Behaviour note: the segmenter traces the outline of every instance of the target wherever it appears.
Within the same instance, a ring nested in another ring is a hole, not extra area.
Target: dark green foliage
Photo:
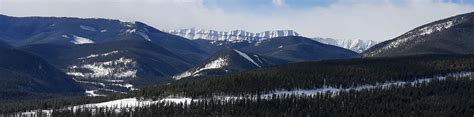
[[[324,44],[314,40],[305,37],[295,36],[289,36],[285,37],[280,37],[258,41],[244,41],[240,42],[228,41],[202,40],[200,39],[192,40],[210,53],[215,53],[228,48],[237,49],[247,53],[253,53],[259,55],[281,59],[286,61],[295,62],[316,61],[321,60],[340,59],[355,58],[359,56],[359,54],[350,50],[335,46]]]
[[[8,113],[12,113],[30,110],[43,109],[59,109],[67,107],[71,105],[78,105],[92,103],[96,103],[113,100],[116,99],[127,98],[127,96],[125,95],[109,95],[111,96],[103,97],[90,97],[76,96],[72,97],[72,96],[53,97],[43,98],[27,99],[19,101],[1,102],[0,103],[0,113],[4,114]]]
[[[442,75],[462,71],[471,71],[474,67],[474,55],[455,55],[451,56],[431,55],[426,55],[422,56],[401,57],[393,58],[373,58],[345,60],[337,60],[314,62],[298,63],[267,68],[239,74],[234,74],[221,77],[201,78],[194,80],[187,80],[176,83],[173,85],[162,85],[145,89],[134,93],[139,96],[145,96],[156,97],[172,95],[181,95],[189,97],[208,97],[216,94],[239,95],[256,94],[274,91],[275,90],[310,89],[319,88],[324,86],[343,87],[348,87],[392,81],[412,81],[418,78],[431,77],[438,75]]]
[[[269,39],[259,42],[258,46],[252,45],[244,47],[240,49],[245,52],[254,53],[261,55],[272,57],[294,62],[298,62],[315,61],[321,60],[342,59],[355,58],[359,56],[359,54],[350,50],[339,47],[321,43],[311,39],[305,37],[295,36],[290,36],[286,37],[281,37]]]
[[[214,116],[308,116],[402,116],[472,116],[474,112],[474,81],[470,78],[454,79],[444,81],[435,81],[431,83],[412,86],[395,87],[389,90],[376,89],[357,92],[346,92],[334,97],[326,94],[308,97],[299,97],[290,95],[282,96],[276,96],[268,100],[264,99],[221,100],[209,100],[193,102],[189,105],[163,102],[149,107],[136,108],[131,111],[123,110],[119,113],[115,113],[115,109],[98,109],[97,117],[114,116]],[[74,113],[71,111],[64,111],[58,110],[53,113],[54,116],[78,116],[76,117],[90,116],[92,110],[87,109]]]
[[[111,98],[67,99],[54,103],[54,99],[50,102],[38,102],[14,103],[7,105],[0,106],[2,112],[15,112],[39,108],[48,109],[57,108],[53,115],[60,116],[90,116],[92,110],[88,109],[74,113],[59,108],[69,106],[129,97],[142,97],[146,99],[161,99],[170,95],[191,97],[195,99],[205,99],[217,95],[230,95],[239,96],[258,95],[277,90],[306,89],[319,88],[323,86],[348,87],[394,81],[412,81],[420,78],[431,77],[464,71],[472,71],[474,64],[474,55],[454,55],[450,56],[432,55],[419,56],[388,58],[370,58],[362,59],[340,60],[300,63],[271,67],[239,74],[234,74],[222,77],[202,78],[194,80],[185,80],[170,84],[156,86],[133,92],[125,96],[109,96]],[[277,96],[267,99],[218,100],[213,99],[195,102],[189,105],[169,103],[160,103],[147,107],[136,108],[132,111],[123,110],[119,114],[113,109],[98,109],[98,116],[222,116],[382,116],[386,115],[397,116],[471,116],[474,112],[474,91],[474,82],[472,78],[450,79],[443,81],[434,81],[428,84],[418,84],[414,86],[409,85],[387,89],[378,89],[344,92],[336,96],[326,94],[303,97],[289,95]]]
[[[81,87],[68,76],[48,63],[44,60],[39,57],[15,49],[7,48],[0,48],[0,102],[7,100],[15,100],[37,98],[41,98],[50,96],[61,95],[76,95],[81,94],[85,91]]]

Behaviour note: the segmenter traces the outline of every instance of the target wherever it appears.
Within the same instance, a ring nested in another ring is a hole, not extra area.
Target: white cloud
[[[438,20],[460,14],[474,11],[474,7],[470,5],[464,5],[451,3],[430,1],[428,0],[408,0],[398,3],[385,1],[376,3],[372,2],[357,2],[346,0],[327,7],[319,7],[300,14],[296,17],[302,20],[298,20],[305,23],[295,23],[291,25],[300,31],[301,33],[315,36],[319,36],[341,38],[352,38],[378,40],[386,40],[394,38],[416,27]],[[349,4],[348,5],[348,1],[353,3]]]
[[[141,21],[161,29],[174,29],[196,27],[220,30],[225,30],[242,29],[257,32],[265,30],[284,29],[293,29],[304,35],[309,37],[316,36],[338,38],[385,40],[393,38],[415,27],[440,19],[455,15],[474,11],[473,5],[451,3],[447,2],[437,2],[441,0],[339,0],[335,3],[327,6],[321,6],[312,8],[296,9],[291,9],[291,7],[279,7],[252,9],[243,9],[236,11],[231,11],[225,10],[225,6],[211,7],[204,5],[203,0],[0,0],[0,14],[19,16],[54,16],[110,18],[134,21]],[[284,1],[273,0],[273,3],[284,5]]]
[[[285,6],[285,0],[272,0],[273,5],[277,6],[278,7]]]

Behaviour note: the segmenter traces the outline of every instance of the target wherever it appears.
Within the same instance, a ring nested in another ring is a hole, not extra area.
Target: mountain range
[[[377,41],[369,40],[351,39],[341,39],[325,38],[315,37],[317,38],[312,38],[312,39],[322,43],[332,45],[337,46],[351,50],[358,53],[361,53],[373,46],[379,43]]]
[[[129,91],[134,89],[144,83],[151,83],[162,80],[166,80],[166,77],[182,72],[206,59],[209,55],[196,44],[190,40],[159,31],[159,30],[145,24],[138,22],[126,22],[117,20],[103,19],[59,18],[55,17],[18,17],[0,16],[0,40],[5,42],[20,50],[33,54],[42,58],[83,85],[89,91],[112,93]]]
[[[291,63],[340,59],[349,59],[361,57],[388,57],[427,54],[470,54],[474,53],[473,43],[474,25],[473,21],[474,13],[467,13],[427,24],[412,30],[394,39],[378,44],[374,41],[352,40],[342,40],[327,38],[306,38],[291,30],[265,31],[261,33],[252,33],[240,30],[226,32],[207,30],[187,29],[163,32],[153,27],[140,22],[127,22],[119,20],[47,17],[13,17],[0,15],[0,40],[2,63],[0,75],[20,77],[24,80],[12,81],[10,77],[3,78],[6,88],[13,91],[49,93],[74,92],[82,92],[86,91],[88,95],[95,96],[114,93],[124,93],[161,82],[171,82],[185,78],[225,75]],[[60,82],[70,87],[57,90],[53,84]],[[28,80],[39,81],[30,85],[21,84]],[[30,63],[24,66],[15,66],[25,63]]]
[[[203,29],[202,29],[191,28],[187,29],[174,30],[164,31],[175,35],[181,36],[192,40],[198,39],[201,39],[219,41],[238,41],[236,42],[245,41],[258,41],[271,38],[289,36],[300,36],[298,33],[292,30],[284,30],[266,31],[258,33],[246,32],[248,31],[240,30],[236,30],[227,32],[223,31],[219,31]]]
[[[300,37],[293,31],[281,31],[273,32],[269,31],[256,34],[251,34],[237,31],[228,35],[227,39],[248,39],[244,41],[228,41],[196,39],[192,40],[164,32],[140,22],[128,22],[109,19],[42,17],[13,17],[0,15],[0,40],[16,49],[39,57],[69,76],[65,79],[74,80],[87,90],[88,95],[95,96],[113,93],[125,93],[156,82],[164,82],[176,80],[172,77],[205,65],[214,58],[224,55],[217,53],[227,50],[237,50],[227,52],[231,66],[227,67],[232,73],[255,69],[266,66],[295,62],[353,58],[359,56],[355,52],[334,46],[323,44],[308,38]],[[248,67],[248,62],[239,57],[233,57],[242,53],[248,53],[250,58],[258,62],[266,60],[260,67]],[[233,37],[234,34],[248,37]],[[209,72],[208,75],[223,75]],[[254,55],[259,56],[255,59]]]
[[[383,42],[353,39],[311,38],[305,37],[292,30],[279,30],[256,33],[239,30],[227,32],[192,28],[179,30],[163,31],[141,22],[134,22],[109,19],[56,17],[15,17],[0,15],[0,116],[88,116],[204,116],[208,115],[277,116],[384,116],[388,113],[393,116],[472,116],[474,104],[471,97],[474,97],[474,12],[459,15],[429,23],[413,29],[399,36]]]
[[[204,29],[190,28],[189,29],[169,30],[164,32],[180,36],[193,40],[203,39],[206,40],[220,41],[239,42],[244,41],[255,42],[267,39],[279,37],[292,36],[302,36],[295,31],[291,30],[283,30],[265,31],[258,33],[254,33],[242,30],[236,30],[227,32],[225,31],[220,31]],[[368,40],[350,39],[340,39],[326,38],[316,37],[312,39],[322,43],[337,46],[344,48],[349,49],[358,53],[360,53],[364,51],[378,43],[377,41]]]

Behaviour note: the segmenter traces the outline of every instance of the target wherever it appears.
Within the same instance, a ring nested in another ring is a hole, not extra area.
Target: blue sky
[[[69,17],[96,18],[105,18],[118,19],[128,21],[141,21],[162,30],[166,30],[186,28],[201,28],[225,31],[229,31],[238,29],[254,32],[259,32],[268,30],[291,29],[296,31],[304,36],[311,37],[326,37],[344,39],[352,39],[375,40],[381,41],[391,39],[421,25],[452,16],[465,13],[474,12],[474,0],[0,0],[0,14],[15,16],[46,16]]]

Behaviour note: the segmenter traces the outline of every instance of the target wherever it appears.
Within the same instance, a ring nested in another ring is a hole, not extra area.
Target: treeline
[[[391,58],[369,58],[345,60],[335,60],[315,62],[297,63],[260,69],[244,73],[227,75],[228,76],[206,78],[188,79],[169,84],[155,86],[132,92],[127,95],[114,95],[106,97],[68,97],[45,100],[33,100],[24,102],[4,103],[0,103],[0,113],[8,113],[38,109],[57,109],[73,105],[77,105],[101,102],[129,97],[143,97],[147,99],[159,99],[171,96],[179,96],[197,98],[208,98],[216,95],[239,96],[257,95],[272,92],[276,90],[309,89],[320,88],[324,86],[343,87],[348,87],[394,81],[412,81],[418,78],[430,77],[463,71],[473,71],[474,65],[474,55],[424,55],[422,56],[414,56]],[[327,100],[333,100],[348,96],[355,96],[352,98],[345,98],[336,101],[348,102],[346,100],[351,99],[349,102],[355,102],[364,104],[366,105],[356,105],[355,107],[369,110],[377,108],[365,107],[366,106],[379,103],[386,103],[393,104],[388,100],[392,99],[394,100],[409,99],[404,101],[411,102],[415,99],[411,96],[405,97],[396,93],[411,95],[415,95],[400,91],[406,89],[398,89],[389,91],[374,90],[358,93],[347,93]],[[204,106],[208,112],[213,111],[223,114],[233,114],[226,112],[232,110],[213,110],[227,105],[240,110],[234,112],[246,112],[244,108],[257,108],[252,106],[261,107],[255,102],[245,102],[245,100],[233,100],[236,102],[209,102],[222,104],[211,107]],[[286,97],[273,100],[266,100],[268,104],[274,106],[283,105],[289,100],[300,106],[306,103],[311,104],[322,103],[320,102],[303,102],[306,100],[320,100],[326,98],[310,97],[298,97],[290,98]],[[431,85],[421,89],[417,87],[406,88],[412,90],[408,92],[427,93],[433,93],[434,88],[441,91],[446,90],[457,92],[457,86],[449,86],[460,82],[449,82],[451,83],[442,84],[444,89],[440,89]],[[472,96],[473,92],[461,94],[451,98],[457,100],[466,96]],[[401,107],[410,107],[410,103],[401,102],[390,106]],[[289,110],[306,108],[317,109],[314,106],[308,107],[291,107],[284,107]],[[417,96],[418,100],[432,99],[432,97],[426,96]],[[374,104],[369,100],[358,99],[360,98],[371,98],[374,100],[381,100]],[[339,102],[327,101],[328,106],[335,105]],[[155,107],[156,108],[166,108],[174,111],[179,108],[169,108],[165,106]],[[453,104],[465,106],[467,104],[446,103],[448,106]],[[443,105],[423,105],[427,108],[433,106],[445,106]],[[255,112],[261,111],[265,112],[263,107],[260,109],[255,109]],[[422,105],[429,102],[413,102]],[[435,102],[440,104],[441,99],[436,99]],[[375,107],[382,107],[388,105],[380,105]],[[462,107],[464,110],[472,107]],[[156,110],[156,113],[166,110]],[[376,95],[379,97],[371,97],[371,95]],[[190,114],[202,114],[200,113],[187,113]],[[346,110],[348,113],[353,111]],[[451,92],[445,92],[447,95]],[[208,102],[202,102],[204,105]],[[393,99],[394,95],[397,99]],[[348,105],[344,102],[344,106]],[[200,105],[196,107],[204,107]],[[267,107],[271,109],[275,107]]]
[[[111,117],[116,116],[121,117],[138,116],[136,117],[155,116],[273,116],[364,116],[441,116],[470,116],[474,115],[474,100],[471,99],[474,97],[474,81],[471,77],[461,79],[450,79],[446,81],[434,81],[430,83],[420,84],[415,86],[409,85],[401,87],[396,87],[390,90],[378,89],[367,90],[355,92],[344,92],[339,95],[334,97],[326,94],[306,97],[288,95],[280,96],[275,96],[270,99],[252,99],[230,100],[206,100],[189,103],[189,105],[163,102],[147,107],[136,108],[131,110],[124,109],[120,111],[113,109],[103,109],[98,108],[81,110],[76,112],[69,110],[57,110],[53,112],[53,116],[84,117],[90,116],[103,117]]]
[[[271,92],[277,90],[308,89],[320,88],[324,86],[341,87],[345,88],[363,85],[380,83],[392,81],[412,81],[421,78],[445,75],[450,73],[454,73],[462,71],[472,71],[474,67],[474,55],[424,55],[422,56],[415,56],[391,58],[370,58],[346,60],[335,60],[315,62],[298,63],[266,68],[249,72],[229,75],[220,77],[200,78],[184,80],[170,85],[161,85],[144,89],[133,93],[136,96],[142,96],[150,98],[160,98],[173,95],[198,98],[203,97],[211,97],[215,95],[254,95]]]
[[[59,97],[46,99],[42,98],[25,100],[15,101],[4,101],[0,102],[0,117],[1,117],[1,114],[13,113],[26,111],[29,110],[33,110],[54,109],[59,109],[67,107],[73,105],[79,105],[93,103],[98,103],[112,100],[125,98],[129,97],[126,95],[122,95],[118,94],[116,95],[112,95],[105,97],[95,97],[75,96]]]

